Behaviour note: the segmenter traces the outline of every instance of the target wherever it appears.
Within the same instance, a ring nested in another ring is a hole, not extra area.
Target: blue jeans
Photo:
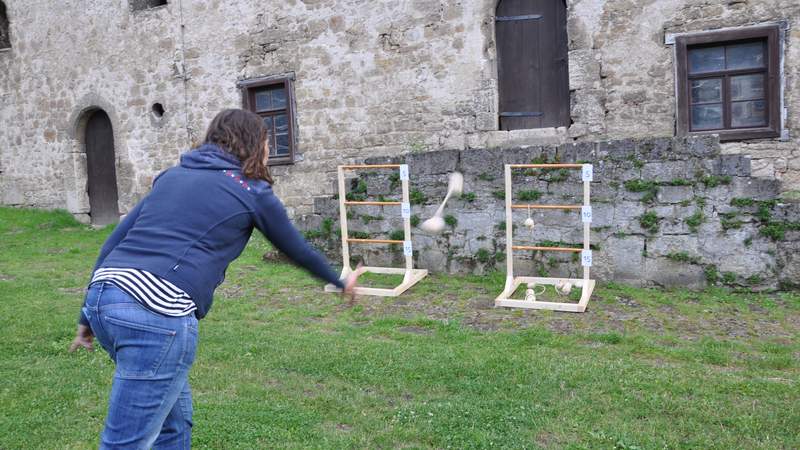
[[[188,374],[195,357],[197,341],[197,320],[193,314],[181,317],[171,317],[158,314],[147,309],[126,293],[110,283],[101,282],[92,285],[87,293],[83,309],[97,340],[109,354],[116,366],[105,425],[101,438],[100,449],[187,449],[191,447],[192,405]]]

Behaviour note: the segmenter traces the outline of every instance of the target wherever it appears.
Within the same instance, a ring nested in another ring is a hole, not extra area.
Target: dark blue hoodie
[[[214,289],[222,283],[228,265],[240,255],[249,239],[254,227],[298,265],[305,268],[317,277],[341,288],[342,284],[325,259],[306,242],[289,220],[283,206],[266,181],[246,179],[241,172],[241,164],[237,158],[215,146],[207,144],[182,155],[180,165],[164,171],[154,181],[152,191],[129,212],[103,245],[95,267],[133,268],[147,271],[168,280],[189,294],[197,306],[197,319],[205,317],[211,307]]]

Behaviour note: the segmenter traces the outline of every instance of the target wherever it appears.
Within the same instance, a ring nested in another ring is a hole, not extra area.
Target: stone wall
[[[800,280],[800,203],[779,199],[779,181],[754,178],[749,156],[723,154],[715,137],[682,139],[642,139],[500,149],[479,149],[410,153],[403,157],[366,159],[366,163],[403,162],[410,165],[414,259],[417,266],[437,272],[481,273],[493,269],[505,270],[504,164],[540,162],[588,162],[594,164],[594,181],[591,185],[594,220],[591,235],[594,256],[593,277],[644,285],[700,287],[710,283],[764,289],[791,286]],[[582,202],[580,171],[514,171],[514,203],[576,204]],[[581,215],[573,211],[535,211],[532,215],[537,224],[532,235],[522,224],[528,212],[514,212],[515,245],[563,246],[582,243]],[[350,237],[403,239],[399,207],[353,206],[348,208]],[[300,221],[309,237],[335,260],[341,260],[337,197],[315,197],[314,212]],[[395,170],[372,170],[352,173],[346,184],[350,199],[399,200],[399,178]],[[519,252],[515,263],[518,273],[560,276],[581,274],[576,256],[547,252]],[[465,181],[465,192],[446,206],[446,231],[439,235],[427,234],[415,225],[431,216],[446,193],[449,172],[462,171]],[[401,246],[359,245],[350,247],[354,261],[359,259],[370,265],[403,265]]]
[[[312,197],[331,194],[336,164],[377,156],[396,156],[408,151],[462,150],[672,136],[675,128],[673,47],[665,43],[665,35],[767,23],[782,24],[784,138],[722,144],[722,153],[751,155],[752,176],[780,180],[779,191],[800,190],[800,27],[800,4],[795,0],[709,2],[693,0],[568,0],[569,62],[572,124],[568,128],[498,131],[496,65],[493,24],[495,0],[404,0],[385,2],[346,0],[294,0],[286,2],[181,0],[143,11],[133,11],[128,0],[108,2],[62,1],[56,9],[49,0],[31,0],[7,3],[12,49],[0,52],[0,204],[66,208],[77,215],[89,213],[82,129],[88,112],[99,107],[108,112],[114,126],[121,211],[127,211],[147,191],[155,174],[176,162],[179,152],[198,139],[217,110],[242,104],[237,81],[279,74],[294,73],[299,153],[296,164],[275,169],[278,193],[297,216],[312,212]],[[165,106],[165,117],[156,120],[150,112],[154,102]]]

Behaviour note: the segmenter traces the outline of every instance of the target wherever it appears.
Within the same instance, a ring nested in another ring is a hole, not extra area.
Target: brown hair
[[[243,174],[248,178],[264,180],[272,184],[273,180],[264,161],[267,156],[265,146],[268,136],[268,131],[260,117],[252,112],[240,109],[226,109],[217,114],[209,126],[203,143],[217,145],[229,153],[237,157],[241,161]]]

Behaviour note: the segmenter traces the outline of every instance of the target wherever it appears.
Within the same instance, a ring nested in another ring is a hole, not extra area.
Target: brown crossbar
[[[391,240],[371,239],[367,239],[347,238],[347,242],[354,243],[367,243],[390,244],[402,244],[405,242],[401,240]]]
[[[345,205],[401,205],[401,202],[397,201],[344,201]]]
[[[565,168],[578,169],[583,167],[583,164],[511,164],[510,167],[513,168],[541,168],[548,169]]]
[[[398,164],[377,164],[375,165],[344,165],[339,167],[345,170],[351,170],[381,168],[398,168],[402,165]]]
[[[533,204],[528,205],[524,204],[516,204],[511,206],[512,209],[573,209],[581,209],[583,205],[555,205]]]
[[[554,247],[530,246],[512,246],[512,249],[517,250],[525,250],[544,251],[567,252],[574,252],[578,253],[583,250],[580,248],[576,248]]]

